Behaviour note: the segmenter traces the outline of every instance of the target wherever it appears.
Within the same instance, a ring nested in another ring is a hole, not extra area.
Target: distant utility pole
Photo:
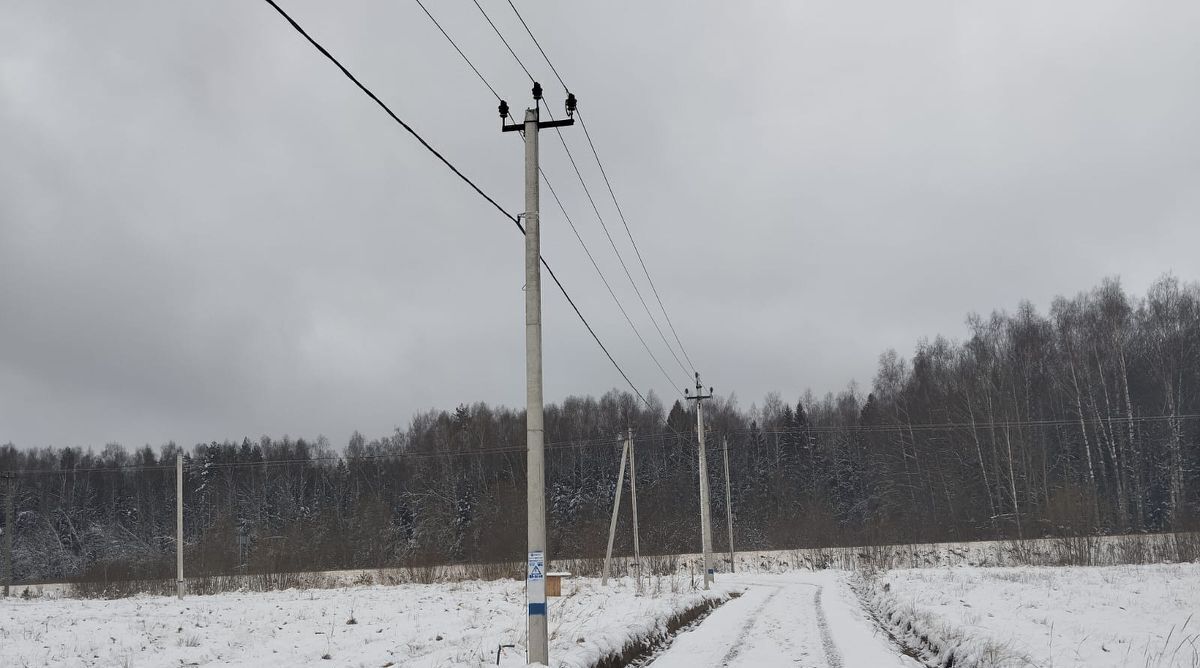
[[[527,604],[528,642],[527,663],[549,664],[546,598],[545,593],[546,547],[543,396],[540,265],[539,171],[538,134],[540,129],[573,125],[576,100],[570,93],[566,101],[567,120],[543,122],[539,121],[542,92],[541,85],[535,81],[532,91],[536,106],[526,110],[524,124],[506,124],[509,114],[507,102],[501,101],[499,107],[503,132],[516,131],[523,132],[525,144],[525,291],[527,418],[527,503],[528,533]]]
[[[184,545],[183,536],[183,454],[179,451],[176,458],[176,500],[177,520],[176,525],[177,593],[178,600],[182,600],[184,596],[185,585],[183,567],[183,549]]]
[[[605,558],[602,574],[602,586],[606,586],[610,568],[612,552],[619,510],[620,500],[622,495],[627,456],[629,452],[629,439],[623,442],[619,471],[615,491]]]
[[[733,537],[733,517],[731,499],[731,487],[729,463],[729,458],[728,441],[727,437],[723,437],[723,446],[725,486],[726,513],[728,537],[728,545],[730,564],[730,572],[735,572],[735,557]]]
[[[605,559],[602,574],[602,585],[606,585],[610,570],[611,560],[621,496],[623,492],[623,482],[625,471],[625,463],[628,458],[630,474],[633,534],[634,564],[636,571],[638,589],[641,590],[641,570],[636,487],[636,462],[632,429],[627,430],[622,450],[620,466],[615,492]]]
[[[12,547],[13,535],[15,531],[14,513],[15,477],[12,472],[4,472],[0,477],[4,478],[6,483],[5,504],[4,555],[4,582],[3,593],[4,597],[8,597],[13,579],[13,566]]]
[[[628,428],[627,433],[627,444],[630,460],[630,475],[633,531],[633,541],[635,573],[637,578],[637,587],[640,592],[642,585],[642,567],[640,559],[640,554],[638,520],[638,511],[636,489],[636,459],[632,428]]]
[[[700,501],[701,505],[701,521],[704,579],[704,589],[709,589],[714,577],[711,554],[712,544],[712,539],[705,439],[702,405],[703,400],[712,398],[712,387],[707,395],[702,394],[703,390],[698,372],[694,375],[696,379],[696,393],[692,396],[686,388],[685,395],[687,399],[696,401],[697,428],[698,444]]]

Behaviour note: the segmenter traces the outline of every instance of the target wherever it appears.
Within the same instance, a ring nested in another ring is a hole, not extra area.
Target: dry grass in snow
[[[903,642],[924,652],[924,658],[933,665],[966,668],[974,666],[1104,667],[1193,668],[1200,663],[1200,564],[1166,564],[1137,566],[916,569],[883,572],[863,580],[864,599],[886,628]]]

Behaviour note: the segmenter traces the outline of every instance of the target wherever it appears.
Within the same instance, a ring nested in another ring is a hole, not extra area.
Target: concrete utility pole
[[[730,563],[730,572],[735,572],[735,557],[733,537],[733,517],[731,499],[731,488],[728,447],[728,441],[727,437],[723,437],[723,446],[725,486],[726,513],[728,537],[728,544]]]
[[[605,558],[602,575],[602,586],[606,586],[610,568],[612,552],[619,510],[620,501],[623,491],[623,485],[627,456],[629,452],[629,440],[623,442],[619,472],[615,491]]]
[[[642,566],[640,560],[640,554],[638,520],[638,511],[636,491],[636,460],[632,429],[630,427],[627,431],[627,445],[630,461],[630,473],[633,531],[633,547],[638,590],[640,591],[642,584]]]
[[[712,538],[706,452],[702,405],[703,400],[712,398],[712,390],[710,386],[708,395],[702,394],[703,390],[698,372],[694,375],[696,379],[696,393],[691,396],[686,388],[685,393],[688,399],[696,402],[698,449],[699,464],[698,468],[701,510],[701,521],[704,579],[704,589],[709,589],[714,577],[711,554],[712,546]]]
[[[185,585],[183,567],[183,456],[181,452],[176,456],[176,500],[177,520],[176,525],[177,593],[178,600],[182,600],[184,596]]]
[[[6,481],[5,500],[4,556],[4,582],[3,593],[4,597],[8,597],[13,579],[13,567],[12,546],[13,536],[15,532],[14,509],[15,485],[16,481],[13,472],[6,472],[1,475]]]
[[[576,99],[568,93],[566,108],[569,119],[545,122],[539,121],[542,92],[541,85],[535,81],[532,91],[536,106],[526,110],[524,124],[504,124],[509,115],[507,102],[501,100],[499,107],[503,131],[523,131],[525,144],[525,298],[526,335],[527,437],[527,513],[528,529],[527,608],[528,642],[527,663],[549,664],[545,574],[548,561],[546,551],[543,395],[540,266],[539,171],[538,136],[539,129],[572,125]]]

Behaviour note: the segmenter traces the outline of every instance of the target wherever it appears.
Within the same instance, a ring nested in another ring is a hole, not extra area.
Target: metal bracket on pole
[[[574,125],[575,122],[573,118],[542,122],[540,120],[537,124],[539,129],[563,127]],[[520,124],[506,124],[502,125],[502,132],[522,131],[525,130],[525,123]]]

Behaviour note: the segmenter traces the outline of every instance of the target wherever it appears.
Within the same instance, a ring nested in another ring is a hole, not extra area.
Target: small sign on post
[[[544,551],[530,551],[528,555],[527,584],[527,591],[528,611],[529,615],[546,615],[546,585]]]

